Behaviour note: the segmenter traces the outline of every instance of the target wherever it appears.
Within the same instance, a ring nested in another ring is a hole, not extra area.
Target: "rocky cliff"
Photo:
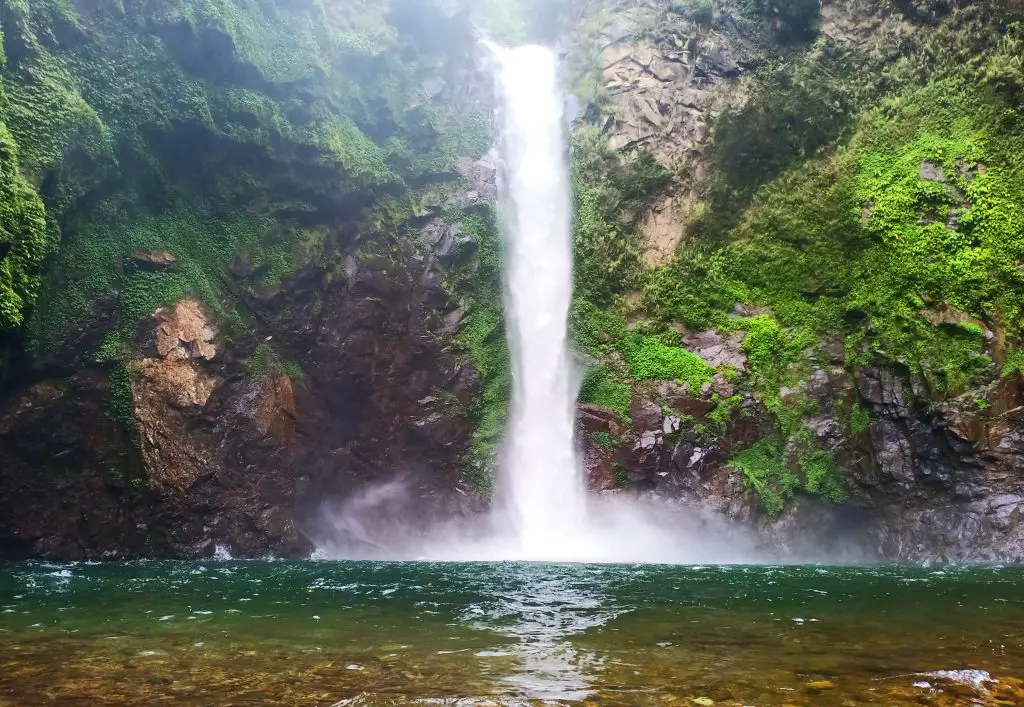
[[[4,199],[0,287],[5,316],[0,344],[0,550],[4,555],[73,558],[210,555],[217,550],[247,556],[307,554],[322,504],[399,474],[417,498],[405,512],[423,518],[472,510],[483,502],[464,471],[483,382],[457,332],[494,303],[475,282],[497,282],[478,255],[492,236],[493,165],[480,158],[490,149],[490,84],[478,68],[475,20],[464,10],[424,4],[170,2],[0,2],[5,55],[2,106],[6,188],[23,200]]]
[[[1021,7],[1009,2],[993,8],[970,2],[834,2],[605,4],[573,44],[591,104],[579,119],[576,161],[581,261],[589,263],[574,312],[578,344],[595,359],[582,393],[581,433],[592,486],[620,493],[653,493],[694,507],[711,508],[756,528],[765,546],[802,556],[945,561],[1019,561],[1024,555],[1020,353],[1017,294],[1022,284],[1021,142],[1019,65],[1005,53],[1020,45]],[[617,258],[601,262],[586,250],[592,242]],[[620,178],[593,179],[595,162]],[[645,184],[642,201],[629,194],[637,179]],[[618,209],[591,208],[612,199]]]
[[[580,395],[580,445],[595,492],[653,495],[745,523],[771,548],[799,556],[863,559],[1003,561],[1024,559],[1021,310],[1024,306],[1023,9],[1016,0],[731,0],[540,2],[153,0],[86,2],[0,0],[3,37],[0,160],[0,555],[88,557],[302,554],[324,540],[373,551],[377,524],[423,525],[485,509],[511,383],[501,310],[489,82],[476,46],[481,30],[511,41],[558,41],[571,94],[577,288],[570,327],[586,373]],[[340,526],[329,509],[366,502],[364,492],[400,480],[402,489]]]

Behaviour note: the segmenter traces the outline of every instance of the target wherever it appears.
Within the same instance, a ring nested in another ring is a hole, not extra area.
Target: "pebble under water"
[[[275,705],[496,704],[695,705],[1024,704],[1024,569],[875,567],[487,564],[294,561],[159,562],[57,565],[25,562],[0,567],[0,705]]]

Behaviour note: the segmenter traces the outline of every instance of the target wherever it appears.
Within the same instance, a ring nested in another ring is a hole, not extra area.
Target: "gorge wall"
[[[1019,345],[1024,269],[1023,9],[1013,1],[897,0],[521,3],[140,0],[101,3],[0,0],[4,48],[0,185],[0,555],[62,558],[152,556],[306,554],[326,525],[352,545],[373,547],[389,524],[412,527],[485,509],[511,380],[501,307],[490,119],[491,84],[476,47],[481,30],[512,42],[532,37],[559,43],[571,92],[577,288],[570,321],[584,376],[579,409],[580,441],[592,489],[609,494],[656,494],[686,508],[725,515],[754,529],[766,547],[786,553],[856,559],[1004,561],[1024,559],[1024,419]],[[324,508],[362,503],[371,509],[337,528]],[[362,493],[399,480],[401,491],[368,501]]]

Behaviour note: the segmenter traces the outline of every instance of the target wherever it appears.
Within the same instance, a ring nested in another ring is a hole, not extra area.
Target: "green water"
[[[691,705],[1024,704],[1024,570],[1018,568],[950,569],[898,568],[595,566],[583,565],[311,562],[142,563],[109,565],[14,564],[0,567],[0,705],[98,705],[269,705],[506,704]],[[922,674],[965,669],[988,672],[995,683]]]

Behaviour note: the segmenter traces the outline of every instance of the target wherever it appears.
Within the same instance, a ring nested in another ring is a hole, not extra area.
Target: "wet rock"
[[[872,421],[870,428],[870,434],[875,453],[875,459],[881,471],[906,486],[912,485],[915,479],[914,472],[914,456],[910,442],[904,434],[900,425],[892,420],[880,419]]]
[[[870,367],[865,367],[858,372],[857,389],[861,397],[866,401],[879,406],[894,414],[901,414],[906,411],[906,407],[902,383],[890,372]]]
[[[456,171],[468,182],[469,187],[467,194],[471,192],[475,194],[474,198],[465,197],[471,204],[496,201],[497,197],[496,177],[497,173],[497,154],[493,151],[476,161],[466,157],[458,157],[455,164]]]
[[[819,442],[823,449],[831,451],[843,443],[844,439],[841,425],[835,419],[829,418],[812,418],[807,421],[807,428]]]
[[[583,457],[582,461],[588,489],[594,492],[608,491],[616,488],[616,482],[613,464],[613,454],[592,442],[588,442],[583,445]]]
[[[614,437],[618,437],[624,430],[619,414],[611,409],[592,404],[579,404],[577,408],[577,421],[587,433],[598,432],[605,432],[610,434]]]
[[[828,394],[832,390],[831,381],[828,375],[824,370],[819,368],[813,371],[808,382],[808,391],[811,395],[818,396],[823,396]]]
[[[653,430],[661,428],[662,420],[662,411],[660,405],[652,401],[642,397],[636,397],[632,402],[629,409],[629,415],[633,422],[634,428],[640,430]]]
[[[715,330],[708,330],[689,334],[683,337],[683,343],[686,348],[699,356],[711,367],[726,365],[730,366],[742,373],[746,367],[747,359],[740,349],[743,340],[745,336],[745,332],[734,332],[725,336],[721,335]]]
[[[819,680],[806,683],[806,687],[813,692],[821,692],[835,689],[835,684],[828,680]]]
[[[945,173],[941,165],[932,162],[922,161],[919,167],[919,174],[921,179],[928,181],[939,182],[941,183],[946,181]]]
[[[175,265],[177,260],[173,254],[165,250],[158,250],[154,251],[134,251],[131,256],[131,262],[141,269],[153,272],[158,272],[172,269]]]
[[[723,398],[728,398],[733,396],[735,392],[735,389],[731,383],[726,379],[724,375],[720,373],[716,373],[712,382],[712,391],[716,394]]]

